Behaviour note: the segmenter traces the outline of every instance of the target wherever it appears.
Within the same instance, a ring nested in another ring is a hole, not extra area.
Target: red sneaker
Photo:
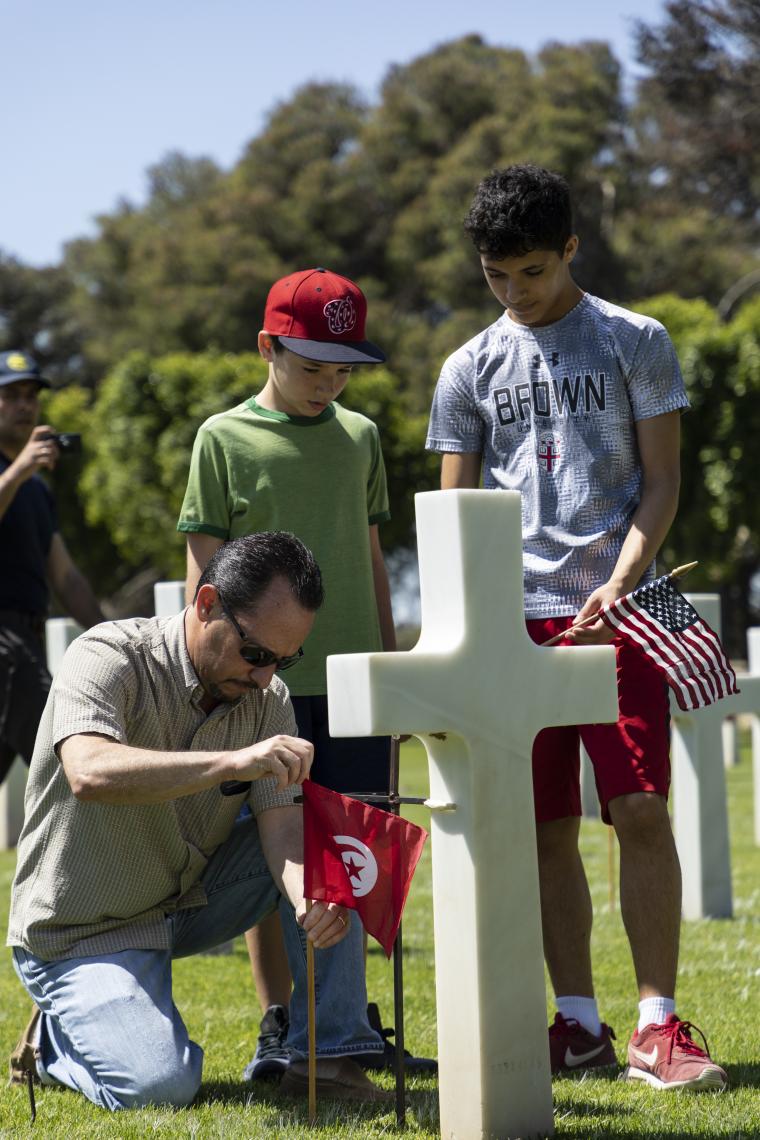
[[[632,1036],[628,1046],[628,1065],[622,1075],[622,1079],[643,1080],[658,1089],[703,1089],[720,1091],[728,1085],[727,1073],[711,1060],[706,1039],[700,1030],[688,1022],[682,1021],[672,1013],[664,1024],[650,1024]],[[704,1041],[704,1051],[692,1039],[690,1029],[696,1029]]]
[[[615,1034],[610,1027],[602,1023],[600,1036],[595,1036],[588,1031],[575,1019],[566,1019],[557,1012],[553,1023],[549,1028],[549,1035],[551,1070],[553,1074],[582,1071],[586,1069],[616,1066],[618,1062],[612,1044]]]

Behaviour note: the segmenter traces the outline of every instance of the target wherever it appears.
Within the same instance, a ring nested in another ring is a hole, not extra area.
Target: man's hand
[[[308,910],[305,900],[296,907],[296,918],[315,948],[326,949],[335,945],[344,938],[350,926],[350,912],[345,908],[332,903],[314,902]]]
[[[57,443],[52,437],[55,430],[48,425],[38,425],[33,430],[29,439],[16,458],[12,466],[21,478],[25,480],[33,475],[41,468],[54,469],[59,457],[60,453]]]
[[[266,776],[273,776],[276,780],[279,790],[283,790],[289,786],[302,784],[309,774],[313,759],[313,746],[311,742],[301,738],[280,734],[237,752],[236,761],[239,765],[237,776],[240,780],[254,780]]]
[[[565,640],[579,645],[608,644],[613,641],[616,634],[600,619],[580,629],[569,631],[565,634]],[[609,582],[593,592],[573,620],[577,623],[589,618],[603,607],[618,599],[626,591],[621,589],[615,584]]]

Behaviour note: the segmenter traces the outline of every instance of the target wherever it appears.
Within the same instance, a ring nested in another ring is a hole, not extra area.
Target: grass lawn
[[[753,846],[751,767],[745,752],[743,762],[729,773],[735,908],[735,919],[684,924],[679,985],[679,1012],[706,1031],[713,1056],[729,1070],[732,1087],[724,1094],[659,1094],[648,1088],[607,1079],[568,1078],[554,1081],[556,1136],[581,1138],[724,1137],[760,1140],[760,849]],[[193,1036],[206,1050],[205,1079],[197,1104],[183,1111],[147,1110],[110,1115],[65,1090],[39,1090],[37,1124],[31,1126],[25,1090],[0,1086],[0,1138],[113,1138],[294,1138],[315,1135],[329,1138],[382,1137],[396,1132],[394,1109],[321,1104],[317,1129],[306,1125],[305,1104],[280,1097],[272,1085],[242,1086],[239,1077],[253,1050],[259,1015],[241,939],[230,955],[182,960],[175,965],[175,998]],[[584,852],[595,904],[594,961],[602,1017],[616,1028],[619,1057],[635,1022],[636,1004],[633,975],[619,913],[608,909],[607,829],[592,821],[583,827]],[[435,1015],[430,874],[430,852],[426,849],[413,885],[404,920],[407,1045],[417,1052],[435,1055]],[[16,979],[6,953],[0,959],[0,1053],[8,1056],[28,1015],[29,1002]],[[438,1137],[437,1083],[418,1077],[408,1082],[408,1134],[420,1137]],[[371,999],[379,1002],[386,1023],[392,1022],[392,969],[376,946],[369,954],[368,986]],[[403,787],[409,795],[426,791],[426,764],[421,746],[411,741],[402,750]],[[0,916],[4,929],[15,856],[0,852]],[[415,821],[427,824],[426,811],[409,811]],[[519,1031],[519,1026],[505,1024],[504,1033]]]

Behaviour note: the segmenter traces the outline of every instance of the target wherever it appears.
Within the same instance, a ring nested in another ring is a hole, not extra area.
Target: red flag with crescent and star
[[[365,928],[380,944],[390,957],[413,875],[427,836],[426,830],[402,818],[306,780],[302,787],[304,798],[304,896],[315,900],[331,902],[356,910]]]

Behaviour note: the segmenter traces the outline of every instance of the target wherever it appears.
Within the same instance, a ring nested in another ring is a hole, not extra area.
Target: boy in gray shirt
[[[679,420],[688,403],[673,345],[662,325],[583,292],[570,273],[579,242],[573,231],[570,191],[560,175],[526,164],[494,172],[480,183],[465,224],[478,252],[488,285],[506,312],[447,359],[433,399],[427,448],[442,453],[442,489],[484,487],[521,491],[526,622],[532,639],[541,644],[654,576],[654,558],[676,514],[680,478]],[[680,870],[667,812],[669,781],[669,707],[666,685],[645,656],[616,640],[620,716],[617,724],[545,729],[534,742],[533,760],[544,948],[559,1011],[549,1032],[553,1072],[615,1065],[612,1030],[600,1021],[593,987],[590,952],[592,905],[578,846],[580,813],[579,738],[593,761],[604,821],[615,827],[621,850],[621,906],[639,987],[639,1022],[628,1046],[626,1076],[658,1088],[723,1088],[727,1076],[691,1038],[688,1025],[674,1013],[681,903]],[[601,620],[566,634],[565,643],[592,644],[614,640]]]

